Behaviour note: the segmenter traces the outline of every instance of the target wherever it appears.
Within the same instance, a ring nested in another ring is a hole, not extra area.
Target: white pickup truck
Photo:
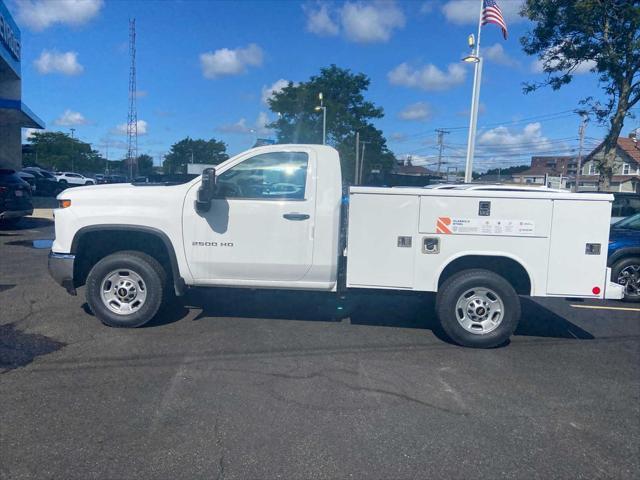
[[[201,176],[183,185],[119,184],[82,187],[66,191],[58,196],[59,208],[55,210],[55,239],[49,259],[50,274],[72,294],[85,284],[87,303],[98,318],[109,326],[137,327],[151,320],[174,293],[179,296],[189,287],[238,287],[310,290],[345,293],[352,289],[389,289],[436,293],[436,313],[446,335],[461,346],[490,347],[505,343],[516,328],[521,314],[519,295],[557,297],[622,298],[622,286],[610,282],[606,261],[612,196],[517,189],[439,189],[351,187],[348,197],[344,196],[339,155],[334,148],[316,145],[275,145],[251,149],[205,171]]]

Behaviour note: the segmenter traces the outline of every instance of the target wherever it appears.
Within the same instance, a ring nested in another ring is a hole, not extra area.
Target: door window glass
[[[308,154],[301,152],[272,152],[254,156],[244,161],[221,174],[217,179],[217,188],[218,196],[226,198],[261,199],[289,199],[300,200],[304,199],[308,164]]]

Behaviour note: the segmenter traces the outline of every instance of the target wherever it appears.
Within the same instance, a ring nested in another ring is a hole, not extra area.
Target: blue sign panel
[[[14,72],[19,78],[21,74],[20,62],[21,54],[21,38],[20,31],[17,26],[7,8],[2,0],[0,0],[0,57]]]

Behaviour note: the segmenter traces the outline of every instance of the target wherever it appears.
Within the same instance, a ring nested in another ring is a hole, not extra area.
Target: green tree
[[[543,63],[543,69],[548,74],[545,82],[525,85],[525,92],[532,91],[544,85],[556,90],[570,83],[577,68],[592,65],[592,70],[598,73],[599,82],[606,99],[602,102],[589,97],[582,102],[608,130],[604,143],[604,161],[598,166],[600,174],[598,185],[599,189],[608,190],[611,181],[617,141],[630,110],[640,99],[640,0],[527,0],[521,13],[534,23],[533,28],[521,41],[525,52],[530,55],[536,55]]]
[[[295,85],[291,82],[279,92],[274,94],[269,101],[270,110],[278,114],[278,119],[268,126],[275,129],[279,143],[322,143],[322,111],[316,111],[315,107],[319,105],[318,95],[322,92],[327,110],[327,144],[334,146],[340,153],[342,164],[343,175],[347,181],[353,181],[355,168],[355,139],[356,131],[360,132],[360,140],[367,142],[364,164],[364,180],[371,168],[378,168],[384,171],[390,170],[394,161],[394,156],[388,149],[383,134],[370,121],[384,117],[383,109],[364,99],[364,93],[369,87],[370,79],[362,73],[354,74],[349,70],[333,66],[322,68],[319,75],[313,76],[307,81]]]
[[[25,165],[37,165],[51,170],[74,171],[89,174],[105,171],[105,159],[96,151],[92,149],[91,144],[83,142],[76,138],[71,138],[68,134],[61,132],[40,132],[36,131],[27,139],[31,145],[28,152],[24,157],[23,161]]]
[[[198,139],[192,139],[188,137],[172,145],[170,151],[165,157],[163,164],[164,173],[186,173],[188,163],[212,164],[216,165],[230,158],[226,152],[227,145],[224,142],[213,139],[208,140]]]
[[[150,155],[146,154],[142,154],[137,157],[137,169],[138,175],[143,176],[149,175],[149,174],[153,173],[153,159]]]

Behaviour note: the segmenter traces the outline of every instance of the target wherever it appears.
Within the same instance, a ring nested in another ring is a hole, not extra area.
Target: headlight
[[[62,209],[67,208],[71,206],[71,200],[65,199],[62,199],[58,200],[58,207]]]

